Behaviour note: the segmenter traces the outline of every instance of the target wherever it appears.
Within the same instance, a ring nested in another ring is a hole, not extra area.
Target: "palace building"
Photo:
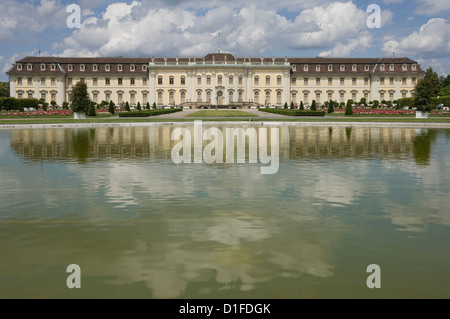
[[[365,97],[367,101],[380,100],[393,101],[398,99],[413,96],[415,83],[425,75],[417,62],[407,58],[296,58],[236,57],[229,53],[212,53],[203,57],[113,58],[31,57],[27,57],[16,62],[8,72],[10,85],[10,96],[18,98],[44,98],[46,102],[55,101],[60,105],[69,99],[72,86],[79,81],[87,82],[90,97],[94,102],[111,101],[120,105],[128,101],[132,107],[139,102],[143,105],[156,103],[158,107],[181,105],[201,108],[208,107],[244,107],[270,105],[299,104],[301,100],[306,106],[314,100],[319,104],[331,100],[345,103],[349,98],[358,101]]]

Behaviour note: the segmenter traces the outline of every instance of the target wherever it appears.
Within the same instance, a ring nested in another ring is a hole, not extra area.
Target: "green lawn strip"
[[[358,117],[334,118],[320,117],[322,118],[312,117],[304,117],[300,118],[288,118],[284,119],[276,118],[261,118],[251,120],[254,122],[326,122],[328,123],[339,122],[384,123],[396,123],[450,123],[450,117],[444,118],[431,118],[427,119],[405,118],[362,118]],[[0,125],[13,125],[17,124],[21,125],[36,124],[65,124],[106,123],[127,123],[158,122],[191,122],[195,120],[189,118],[179,119],[145,118],[141,119],[131,118],[128,119],[124,118],[97,119],[92,119],[81,120],[69,119],[39,119],[21,120],[17,119],[11,120],[0,120]],[[202,121],[215,121],[219,122],[236,121],[249,121],[241,118],[207,118]]]
[[[258,115],[250,113],[244,111],[232,110],[201,110],[186,116],[187,117],[212,117],[216,118],[221,117],[247,117],[245,118],[252,117],[258,117]]]

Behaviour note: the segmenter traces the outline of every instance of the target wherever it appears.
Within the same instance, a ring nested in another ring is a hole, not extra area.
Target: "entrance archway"
[[[221,91],[220,90],[217,94],[217,101],[218,105],[223,105],[223,92]]]

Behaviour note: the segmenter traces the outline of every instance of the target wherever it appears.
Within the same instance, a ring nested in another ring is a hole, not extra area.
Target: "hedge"
[[[438,97],[440,98],[435,97],[431,99],[431,103],[433,107],[437,107],[438,104],[443,104],[448,107],[450,106],[450,96],[444,96],[442,97]],[[408,98],[403,98],[398,100],[397,102],[399,107],[410,106],[408,107],[413,107],[414,105],[414,98],[412,97]]]
[[[119,117],[147,117],[173,113],[178,112],[183,110],[181,109],[175,108],[177,109],[162,109],[146,111],[137,111],[125,112],[121,112],[119,113]]]
[[[22,111],[24,107],[25,108],[33,108],[37,109],[38,107],[38,100],[33,98],[29,99],[27,98],[19,99],[11,97],[6,97],[4,98],[0,98],[0,110],[9,111]]]
[[[290,116],[325,116],[326,112],[322,111],[315,111],[295,110],[275,109],[260,109],[260,111],[262,111],[270,113],[285,115]]]

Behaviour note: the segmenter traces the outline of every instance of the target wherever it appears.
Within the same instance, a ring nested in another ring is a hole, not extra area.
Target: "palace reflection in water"
[[[172,146],[171,133],[175,127],[193,128],[191,124],[180,123],[175,125],[153,125],[148,127],[77,129],[36,129],[0,131],[0,236],[0,298],[20,297],[191,298],[345,298],[450,297],[448,279],[450,219],[448,212],[450,184],[450,137],[449,130],[363,127],[303,127],[299,125],[270,125],[280,129],[280,169],[276,175],[260,175],[259,164],[174,164],[170,157]],[[82,271],[82,289],[73,292],[65,287],[67,264],[78,263]],[[374,262],[382,267],[382,289],[374,291],[366,287],[366,267]],[[239,126],[226,123],[218,128]]]

